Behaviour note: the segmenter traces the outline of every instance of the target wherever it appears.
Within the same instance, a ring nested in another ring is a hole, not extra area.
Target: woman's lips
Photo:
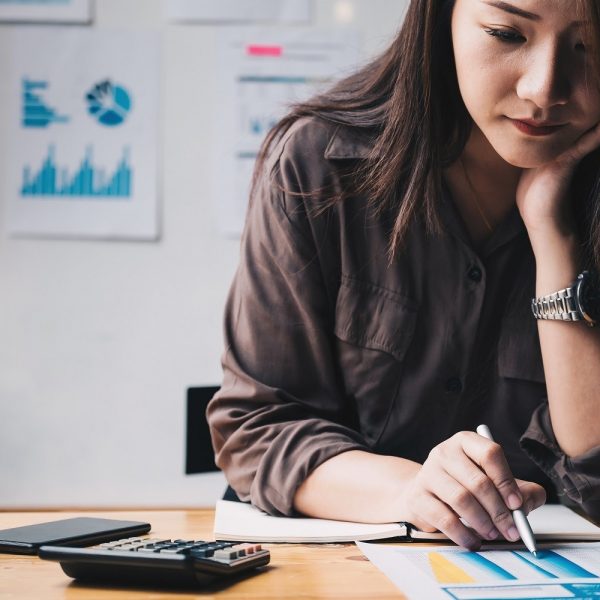
[[[545,136],[553,133],[565,126],[565,124],[554,124],[556,125],[542,123],[536,124],[532,121],[528,121],[515,119],[510,119],[513,125],[521,132],[531,136]]]

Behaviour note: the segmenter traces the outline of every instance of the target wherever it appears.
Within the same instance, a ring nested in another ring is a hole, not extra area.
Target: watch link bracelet
[[[531,306],[533,314],[536,319],[571,321],[578,321],[583,320],[589,327],[594,327],[600,319],[600,286],[597,278],[588,271],[584,271],[578,276],[576,281],[569,287],[539,298],[532,299]]]

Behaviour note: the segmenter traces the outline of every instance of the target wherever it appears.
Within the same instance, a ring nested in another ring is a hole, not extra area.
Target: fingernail
[[[520,535],[518,531],[515,526],[511,526],[508,531],[508,537],[510,541],[517,541],[520,537]]]
[[[508,498],[508,507],[512,510],[518,509],[521,505],[522,503],[522,499],[520,496],[515,493],[511,493]]]
[[[477,538],[467,538],[463,544],[460,544],[464,547],[471,551],[476,551],[480,549],[481,547],[481,540]]]
[[[488,536],[487,536],[489,540],[494,540],[498,538],[500,534],[498,530],[495,528],[493,528],[489,533],[488,531]]]

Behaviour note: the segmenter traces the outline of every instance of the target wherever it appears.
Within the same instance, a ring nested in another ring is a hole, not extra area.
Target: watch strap
[[[578,309],[575,297],[576,291],[576,285],[558,291],[548,295],[532,299],[531,306],[533,314],[536,319],[570,321],[580,321],[582,317]]]

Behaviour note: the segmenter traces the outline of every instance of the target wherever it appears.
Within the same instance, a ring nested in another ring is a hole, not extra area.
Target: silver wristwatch
[[[536,319],[571,321],[578,321],[583,320],[591,327],[595,326],[600,316],[600,291],[597,280],[588,271],[584,271],[571,286],[548,295],[532,299],[531,304],[533,314]]]

